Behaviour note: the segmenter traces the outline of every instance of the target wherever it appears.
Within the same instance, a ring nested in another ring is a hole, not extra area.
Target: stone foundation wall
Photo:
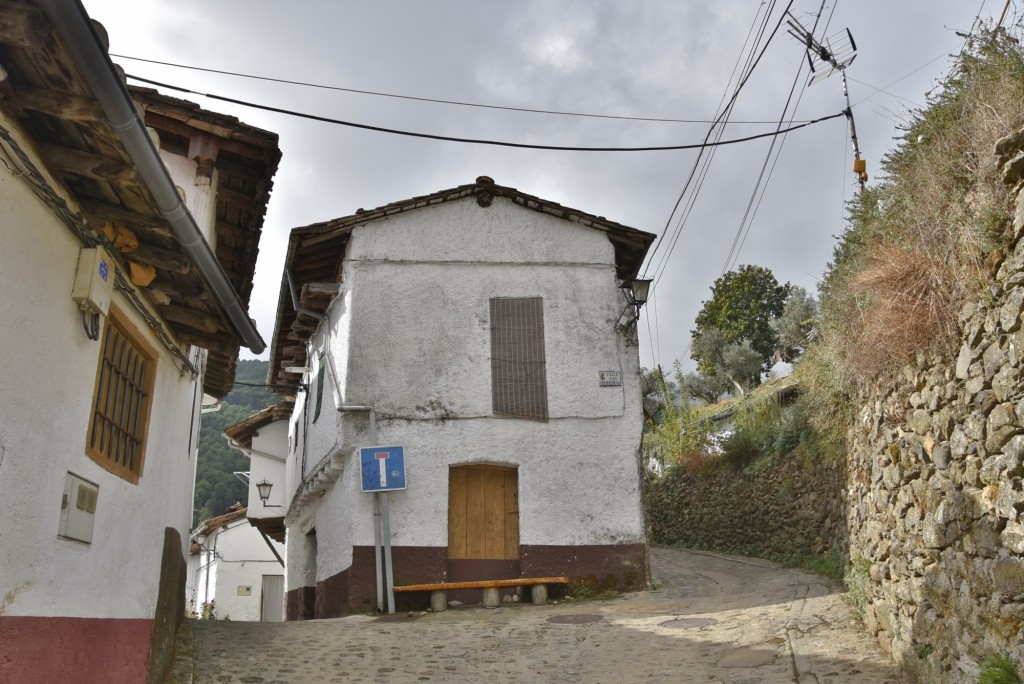
[[[963,340],[957,359],[920,359],[902,370],[897,387],[890,383],[864,394],[858,422],[849,435],[850,558],[867,572],[865,625],[906,669],[916,673],[922,681],[976,682],[979,664],[992,653],[1005,652],[1019,664],[1024,663],[1024,427],[1024,331],[1021,327],[1024,298],[1024,198],[1019,192],[1024,155],[1024,135],[1018,134],[1016,142],[1002,144],[1007,183],[1017,186],[1013,246],[982,301],[966,305],[961,314]]]
[[[806,467],[792,459],[780,459],[753,472],[745,472],[720,461],[691,474],[675,468],[663,478],[648,485],[646,496],[651,537],[655,542],[781,559],[835,553],[845,557],[847,547],[844,491],[846,483],[845,463],[819,463]]]

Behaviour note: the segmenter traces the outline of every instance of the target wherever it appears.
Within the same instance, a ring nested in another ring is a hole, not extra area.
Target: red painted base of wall
[[[572,584],[598,589],[629,590],[643,588],[647,579],[647,552],[644,544],[566,546],[522,545],[520,561],[471,561],[447,559],[447,547],[393,547],[393,566],[396,585],[484,579],[549,576],[568,576]],[[304,619],[308,616],[319,619],[339,617],[352,612],[372,611],[376,603],[374,547],[353,547],[353,562],[350,567],[312,587],[299,588],[288,592],[286,620]],[[425,607],[430,602],[427,592],[396,594],[396,607],[400,610]],[[479,602],[481,590],[466,590],[450,597],[468,602]]]
[[[0,616],[0,682],[7,684],[35,684],[41,682],[72,682],[83,684],[135,684],[146,683],[153,619],[104,619],[57,617]]]

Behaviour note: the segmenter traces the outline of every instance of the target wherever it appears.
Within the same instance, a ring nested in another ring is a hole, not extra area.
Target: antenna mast
[[[808,87],[826,79],[838,71],[841,76],[846,107],[844,113],[850,124],[851,139],[854,156],[853,170],[857,177],[862,191],[868,179],[865,160],[861,157],[845,70],[855,60],[857,48],[849,28],[829,38],[818,41],[791,13],[787,12],[788,33],[799,41],[805,46],[811,71]]]

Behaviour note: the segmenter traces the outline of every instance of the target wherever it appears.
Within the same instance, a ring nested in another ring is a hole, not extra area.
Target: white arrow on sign
[[[379,462],[378,469],[379,467],[380,484],[381,488],[387,488],[387,473],[386,462],[389,456],[389,452],[383,451],[385,452],[375,452],[374,456]]]

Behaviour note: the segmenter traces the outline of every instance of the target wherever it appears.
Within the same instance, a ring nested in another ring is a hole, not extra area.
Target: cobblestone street
[[[547,606],[511,605],[495,609],[462,607],[442,613],[377,618],[359,615],[337,619],[273,624],[189,621],[179,644],[181,653],[172,680],[176,684],[330,682],[590,682],[714,682],[744,684],[787,682],[799,684],[878,684],[903,682],[895,667],[853,619],[838,587],[817,575],[756,560],[657,548],[651,551],[656,590],[631,594],[611,601],[565,601]]]

